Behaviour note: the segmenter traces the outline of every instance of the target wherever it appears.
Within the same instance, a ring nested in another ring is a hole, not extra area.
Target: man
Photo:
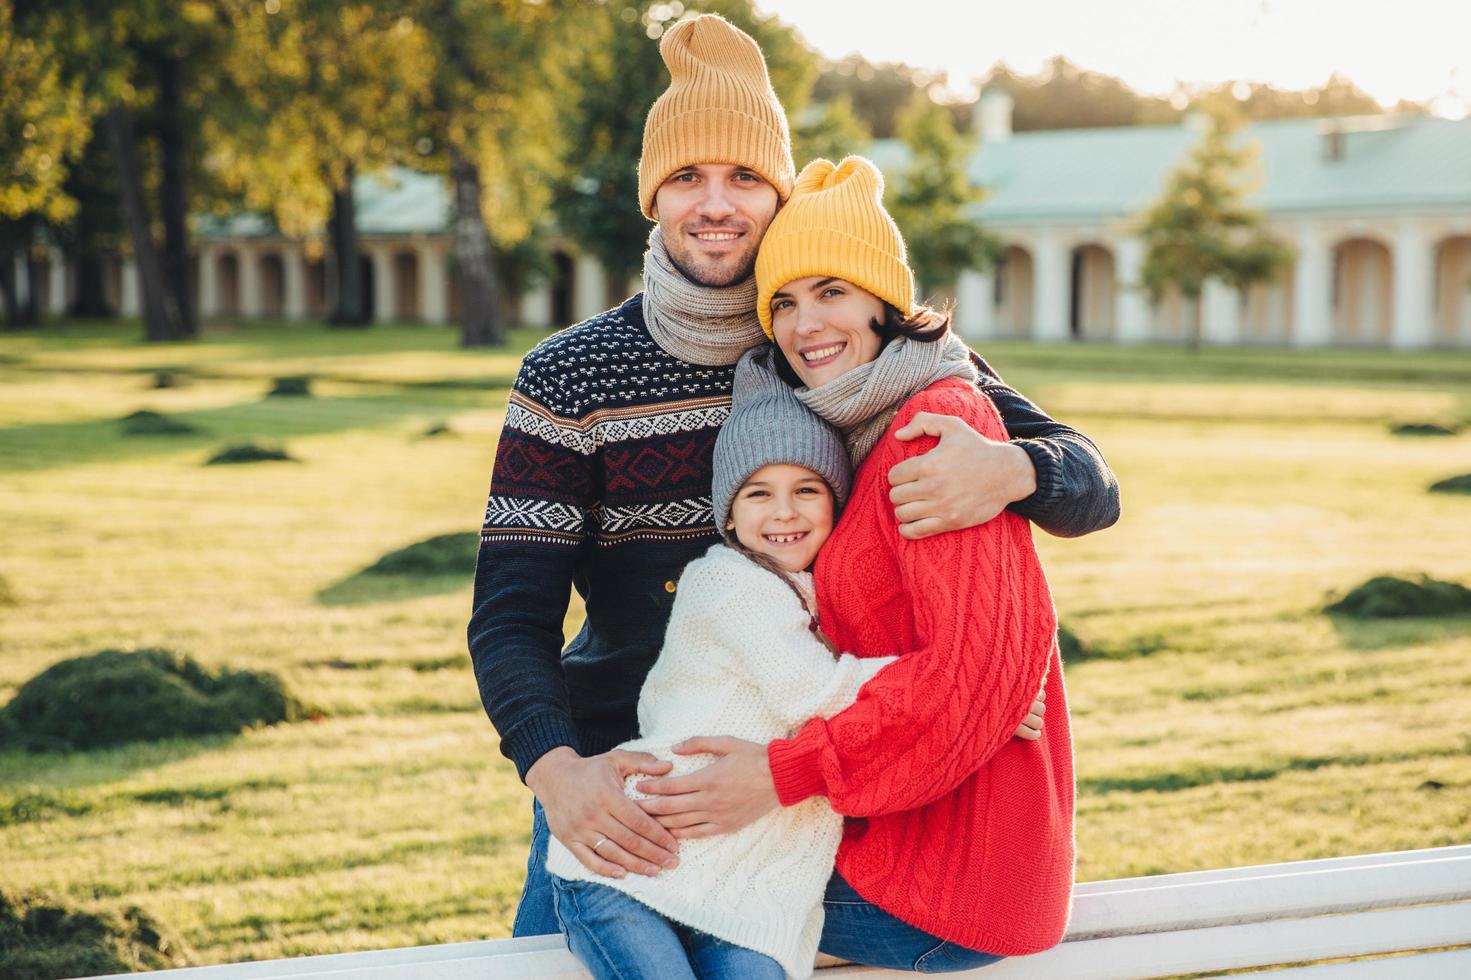
[[[676,836],[622,792],[625,775],[663,776],[667,763],[612,748],[636,735],[639,688],[658,654],[680,571],[719,538],[711,513],[711,462],[716,435],[729,410],[734,363],[743,351],[764,339],[755,307],[754,261],[763,233],[795,181],[787,122],[755,42],[722,19],[707,14],[675,25],[660,42],[672,83],[648,113],[639,168],[640,206],[656,224],[645,261],[643,294],[541,342],[525,359],[513,389],[497,454],[482,536],[468,639],[481,696],[507,756],[536,797],[528,875],[514,927],[517,936],[557,932],[544,860],[548,832],[592,870],[605,875],[652,874],[677,862]],[[940,445],[889,473],[902,534],[915,538],[985,522],[1007,506],[1057,535],[1079,535],[1114,523],[1118,513],[1117,483],[1091,441],[1047,416],[1003,383],[981,362],[983,389],[995,400],[1013,441],[987,441],[957,419],[923,416],[903,436],[938,435]],[[759,753],[732,750],[701,784],[673,781],[679,798],[701,790],[700,805],[721,809],[713,827],[733,824],[770,800],[760,792]],[[562,625],[573,586],[586,601],[586,625],[563,651]],[[737,790],[727,799],[708,796],[727,769]],[[687,828],[676,801],[659,818]]]

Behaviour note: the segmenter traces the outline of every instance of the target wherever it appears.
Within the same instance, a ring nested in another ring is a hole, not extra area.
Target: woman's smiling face
[[[849,370],[876,358],[881,350],[881,340],[871,324],[884,318],[884,306],[879,298],[845,280],[833,277],[811,276],[789,282],[772,295],[770,307],[775,340],[788,362],[808,388],[816,387],[834,379]]]

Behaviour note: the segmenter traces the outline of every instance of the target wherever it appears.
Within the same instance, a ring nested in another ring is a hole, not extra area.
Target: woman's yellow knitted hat
[[[671,85],[655,102],[647,115],[639,171],[639,193],[642,212],[651,219],[656,190],[673,172],[694,164],[724,164],[748,167],[772,184],[783,202],[791,192],[795,173],[787,117],[770,83],[765,61],[755,40],[719,16],[707,13],[675,24],[662,37],[659,50],[671,74]]]
[[[908,314],[913,311],[914,282],[901,232],[882,204],[884,181],[880,170],[866,158],[851,155],[836,165],[824,159],[814,160],[803,169],[785,206],[776,214],[762,241],[755,268],[758,288],[757,314],[768,337],[773,337],[770,303],[773,294],[789,282],[810,276],[837,277],[849,281]]]

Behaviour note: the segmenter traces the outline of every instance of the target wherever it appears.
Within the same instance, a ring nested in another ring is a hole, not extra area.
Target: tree
[[[812,160],[822,158],[837,162],[849,155],[865,153],[873,139],[867,128],[854,111],[851,101],[845,96],[824,103],[809,105],[792,129],[793,155],[799,169]]]
[[[0,293],[3,297],[5,325],[13,327],[36,322],[37,312],[33,249],[39,223],[64,221],[76,213],[77,202],[65,189],[69,160],[79,156],[91,135],[90,110],[81,84],[64,76],[47,40],[24,35],[16,30],[12,0],[0,0],[0,97]],[[16,273],[16,255],[26,258],[27,302],[21,303]]]
[[[505,325],[498,287],[509,278],[496,270],[497,251],[518,257],[521,272],[536,261],[525,252],[543,236],[553,181],[565,153],[558,124],[559,105],[566,99],[567,34],[580,34],[580,21],[588,12],[576,8],[553,13],[549,5],[527,3],[522,0],[421,0],[412,10],[431,42],[432,76],[427,110],[420,116],[420,167],[447,172],[453,189],[456,262],[459,279],[461,342],[467,347],[504,343]]]
[[[1252,283],[1273,279],[1292,258],[1292,249],[1263,232],[1263,215],[1245,205],[1245,176],[1255,154],[1250,148],[1238,146],[1233,139],[1240,125],[1238,117],[1219,103],[1211,107],[1210,125],[1184,162],[1167,178],[1164,192],[1135,223],[1146,250],[1141,269],[1141,281],[1156,303],[1170,286],[1175,286],[1194,308],[1190,341],[1192,348],[1200,345],[1199,301],[1206,282],[1213,278],[1242,291]]]
[[[924,92],[917,92],[898,124],[909,153],[909,162],[891,195],[890,211],[906,239],[910,262],[916,273],[922,295],[928,291],[949,289],[963,270],[983,268],[1000,257],[1001,242],[978,225],[969,212],[984,198],[984,191],[969,180],[968,167],[976,140],[957,133],[949,110],[934,103]]]
[[[372,174],[413,158],[418,114],[427,107],[433,69],[430,38],[412,18],[388,5],[333,0],[257,3],[246,0],[218,0],[234,39],[222,65],[221,106],[207,121],[212,168],[247,208],[270,212],[285,235],[306,236],[327,225],[335,293],[331,321],[355,326],[368,321],[358,247],[352,182],[358,174]]]
[[[716,12],[752,36],[765,55],[774,90],[791,118],[801,114],[817,71],[816,58],[787,25],[757,13],[751,0],[712,0],[688,5],[678,2],[611,3],[595,8],[599,15],[590,19],[584,39],[586,56],[573,67],[571,82],[577,97],[562,109],[567,139],[577,153],[556,189],[555,210],[560,227],[582,249],[596,257],[610,273],[611,289],[620,292],[640,269],[650,229],[638,206],[637,164],[641,153],[643,125],[650,106],[669,84],[669,77],[658,51],[657,38],[683,14]]]

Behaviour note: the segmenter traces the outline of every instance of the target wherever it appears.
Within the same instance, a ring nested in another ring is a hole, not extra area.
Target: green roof
[[[1245,128],[1239,139],[1258,147],[1257,177],[1251,199],[1256,206],[1273,213],[1328,211],[1392,211],[1471,207],[1471,120],[1386,116],[1337,120],[1301,119],[1260,122]],[[1199,139],[1199,133],[1187,125],[1082,129],[1018,133],[1008,140],[984,144],[970,162],[971,178],[989,189],[989,198],[976,208],[979,219],[994,222],[1110,220],[1134,216],[1161,193],[1164,179]],[[908,156],[904,145],[895,139],[875,143],[871,155],[889,174],[901,171]],[[1325,152],[1325,127],[1344,128],[1342,159],[1330,160]]]

